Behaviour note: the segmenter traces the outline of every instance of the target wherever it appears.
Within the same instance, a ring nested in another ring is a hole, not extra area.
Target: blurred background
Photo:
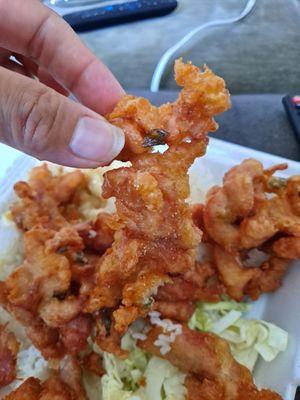
[[[257,0],[253,11],[242,23],[203,31],[177,53],[197,65],[206,63],[217,73],[224,77],[232,93],[282,93],[300,91],[300,53],[299,49],[300,31],[300,0]],[[82,40],[107,64],[127,90],[139,88],[148,90],[155,66],[162,54],[192,29],[208,21],[236,17],[246,5],[247,0],[178,0],[178,6],[173,12],[165,16],[93,30],[88,32],[80,33]],[[161,89],[175,89],[172,73],[172,63],[169,64],[161,83]],[[78,0],[68,0],[69,6]],[[60,7],[59,12],[67,12]],[[104,2],[98,1],[98,5]]]
[[[173,76],[173,64],[175,59],[182,56],[185,61],[191,60],[195,65],[207,64],[216,73],[224,78],[232,96],[232,109],[216,118],[220,127],[214,137],[291,159],[300,160],[300,104],[292,104],[293,114],[299,124],[297,131],[293,127],[282,104],[282,100],[285,95],[300,95],[300,53],[299,49],[300,27],[300,0],[101,0],[47,0],[46,4],[50,5],[70,23],[90,49],[108,65],[128,93],[139,95],[149,98],[155,105],[175,99],[177,88]],[[237,18],[242,13],[247,15],[239,22],[203,29],[170,57],[163,67],[159,63],[161,75],[156,74],[153,80],[153,74],[161,57],[184,37],[194,30],[206,24]],[[149,18],[126,23],[121,19],[122,14],[138,12],[140,17],[147,8]],[[169,5],[171,10],[163,16],[157,16],[154,9]],[[107,24],[107,17],[115,16]]]

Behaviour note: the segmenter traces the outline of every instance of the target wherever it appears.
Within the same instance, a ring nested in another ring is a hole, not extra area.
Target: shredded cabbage
[[[126,360],[122,360],[111,354],[107,353],[103,354],[106,373],[102,378],[102,400],[185,400],[186,390],[184,385],[185,375],[167,361],[154,356],[150,356],[145,352],[137,347],[129,331],[122,340],[122,348],[129,351],[129,355]]]
[[[267,362],[271,361],[282,351],[286,350],[288,342],[288,333],[275,325],[262,320],[246,319],[242,315],[249,310],[251,305],[244,303],[238,303],[232,300],[215,303],[198,303],[197,307],[189,322],[190,329],[197,329],[203,331],[209,331],[217,334],[229,342],[232,354],[238,362],[244,365],[252,372],[259,355]]]

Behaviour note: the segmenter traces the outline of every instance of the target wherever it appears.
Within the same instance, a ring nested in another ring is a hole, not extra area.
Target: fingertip
[[[87,116],[80,118],[74,130],[70,143],[70,148],[73,154],[78,157],[103,164],[112,161],[120,152],[124,146],[125,140],[123,131],[119,128],[109,123],[104,118],[92,118]]]

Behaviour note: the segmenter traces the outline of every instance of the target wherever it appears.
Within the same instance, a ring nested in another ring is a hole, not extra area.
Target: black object
[[[178,4],[177,0],[132,0],[130,1],[125,1],[121,3],[104,5],[89,9],[70,13],[63,16],[66,22],[70,24],[75,31],[84,31],[132,21],[165,15],[171,12],[176,8]]]
[[[286,95],[282,100],[284,106],[290,122],[293,128],[295,134],[299,142],[300,142],[300,96],[298,95]]]
[[[300,388],[298,385],[295,395],[295,399],[293,400],[300,400]]]

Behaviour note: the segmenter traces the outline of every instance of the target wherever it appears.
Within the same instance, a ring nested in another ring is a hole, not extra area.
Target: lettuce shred
[[[281,352],[286,350],[288,342],[288,333],[274,324],[262,320],[248,319],[243,315],[250,310],[250,305],[245,303],[238,303],[232,300],[215,303],[205,303],[207,302],[198,303],[196,309],[189,322],[189,328],[194,329],[212,332],[224,338],[230,345],[231,351],[236,360],[247,367],[252,372],[259,355],[267,362],[271,362]]]
[[[135,341],[129,332],[123,337],[122,344],[122,348],[129,351],[129,355],[127,359],[123,360],[111,354],[107,353],[103,353],[104,363],[106,373],[102,378],[102,400],[184,400],[186,395],[186,389],[184,385],[185,375],[167,361],[160,358],[149,355],[135,345]]]

